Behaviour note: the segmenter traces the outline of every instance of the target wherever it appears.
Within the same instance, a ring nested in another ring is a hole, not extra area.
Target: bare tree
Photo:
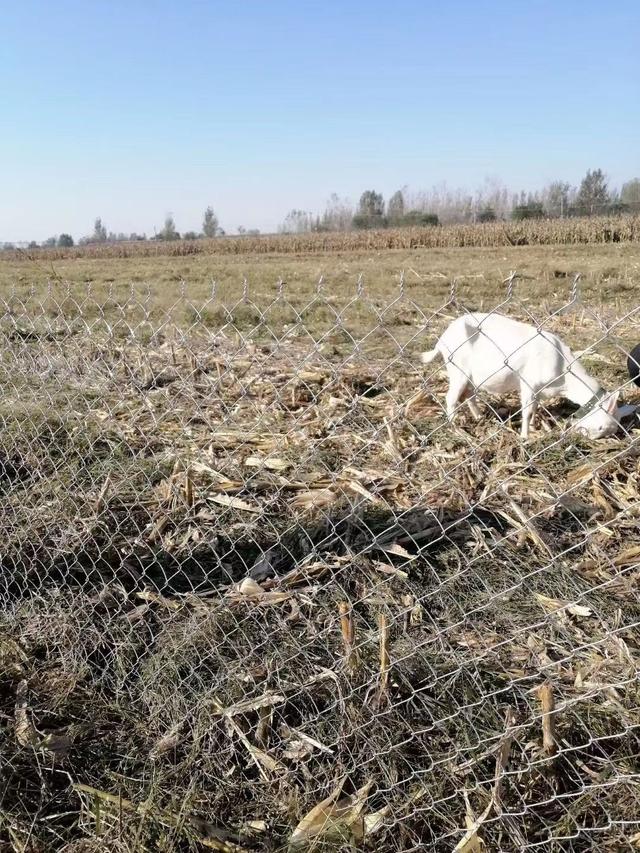
[[[411,193],[405,192],[405,206],[409,209],[437,215],[440,222],[449,223],[471,221],[477,208],[477,203],[469,192],[460,188],[452,190],[447,185],[445,181],[428,190]]]
[[[314,221],[313,214],[303,210],[293,209],[286,216],[283,223],[279,226],[278,231],[282,233],[297,234],[306,233],[312,230]]]
[[[569,183],[558,180],[551,183],[542,191],[541,198],[545,211],[549,216],[558,217],[566,216],[572,204],[575,197],[575,190]]]
[[[509,197],[509,192],[507,188],[500,179],[493,177],[486,177],[482,186],[476,192],[473,205],[472,216],[477,220],[480,211],[493,211],[496,219],[503,219],[507,218],[511,211],[511,205]],[[486,215],[483,221],[488,221]]]
[[[347,199],[341,199],[337,194],[333,193],[330,197],[326,205],[325,211],[320,222],[320,230],[329,231],[346,231],[350,229],[354,213],[352,203]]]

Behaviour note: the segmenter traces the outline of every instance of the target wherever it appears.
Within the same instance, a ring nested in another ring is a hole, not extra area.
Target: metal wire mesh
[[[331,289],[321,281],[302,297],[283,282],[254,294],[246,283],[235,293],[171,288],[17,287],[1,301],[0,477],[2,532],[0,675],[2,683],[0,841],[6,850],[270,850],[291,849],[464,850],[622,850],[640,844],[638,695],[640,538],[637,416],[630,410],[617,435],[595,443],[571,428],[572,403],[556,399],[541,404],[536,431],[521,440],[519,398],[480,398],[481,418],[476,423],[461,401],[452,423],[445,414],[446,372],[440,363],[422,368],[417,357],[473,299],[455,288],[437,305],[422,282],[409,286],[400,275],[392,298],[373,298],[361,278],[353,291]],[[578,279],[554,308],[535,300],[531,283],[512,275],[488,312],[507,314],[561,337],[608,390],[621,389],[627,404],[640,399],[627,374],[626,355],[636,342],[637,307],[583,304]]]

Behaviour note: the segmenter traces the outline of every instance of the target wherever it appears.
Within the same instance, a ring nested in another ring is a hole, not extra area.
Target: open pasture
[[[520,319],[535,319],[585,355],[584,364],[610,390],[620,386],[625,402],[640,402],[639,390],[628,384],[624,352],[638,341],[640,254],[633,244],[284,256],[8,260],[0,262],[1,416],[0,732],[4,786],[0,801],[0,839],[8,850],[409,850],[631,850],[638,839],[640,606],[639,435],[632,422],[621,436],[595,443],[565,431],[573,406],[556,400],[543,411],[538,430],[525,446],[517,434],[517,399],[484,404],[480,424],[463,414],[453,426],[444,419],[445,374],[438,364],[423,370],[416,357],[460,311],[497,309]]]

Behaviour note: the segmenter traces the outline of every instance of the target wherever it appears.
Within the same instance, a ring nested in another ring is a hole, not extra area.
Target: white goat
[[[520,392],[522,419],[521,436],[526,439],[540,399],[562,396],[581,406],[575,426],[592,438],[600,438],[615,433],[619,427],[618,392],[609,394],[602,390],[598,382],[588,374],[566,345],[554,334],[497,314],[473,313],[456,318],[439,338],[434,349],[421,355],[421,363],[428,364],[439,356],[445,360],[450,385],[446,398],[447,415],[452,421],[458,404],[465,400],[476,421],[480,414],[474,398],[479,390],[494,394]]]

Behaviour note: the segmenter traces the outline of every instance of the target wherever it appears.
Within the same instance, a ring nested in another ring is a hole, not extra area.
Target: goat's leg
[[[457,408],[460,401],[464,399],[465,393],[467,386],[467,381],[464,376],[456,372],[455,374],[449,376],[449,388],[446,397],[446,405],[447,417],[452,423],[457,412]]]
[[[475,395],[471,392],[466,401],[469,409],[475,421],[479,421],[481,418],[481,412],[477,404],[475,399]]]
[[[532,426],[533,419],[536,413],[538,401],[537,396],[534,391],[523,383],[521,386],[521,414],[522,418],[521,429],[521,436],[524,440],[528,439],[530,426]]]
[[[465,401],[475,421],[479,421],[481,418],[481,412],[476,403],[476,395],[475,390],[472,384],[467,383],[460,399]]]

